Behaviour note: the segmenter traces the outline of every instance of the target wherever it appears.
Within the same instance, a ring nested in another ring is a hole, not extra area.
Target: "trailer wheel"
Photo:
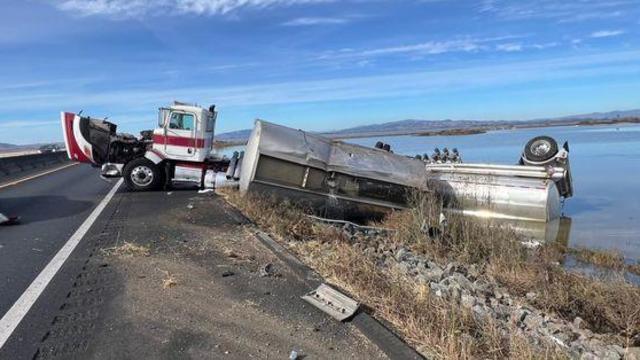
[[[145,191],[159,188],[162,183],[162,174],[158,166],[151,161],[143,157],[139,157],[131,161],[124,167],[123,174],[125,183],[128,189],[134,191]]]
[[[529,141],[524,148],[524,152],[525,158],[531,161],[538,162],[543,162],[548,160],[554,157],[558,152],[558,145],[556,141],[552,138],[548,136],[537,136]]]

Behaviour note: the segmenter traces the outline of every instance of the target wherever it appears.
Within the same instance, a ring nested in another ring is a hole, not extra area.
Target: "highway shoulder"
[[[256,229],[242,221],[222,199],[212,194],[198,194],[192,191],[119,194],[113,202],[117,210],[108,214],[108,218],[85,253],[73,261],[80,266],[66,273],[67,295],[40,328],[40,337],[30,357],[43,358],[121,359],[126,358],[287,358],[292,350],[312,358],[385,358],[384,354],[363,336],[355,326],[336,322],[299,298],[309,289],[287,266],[254,236]]]

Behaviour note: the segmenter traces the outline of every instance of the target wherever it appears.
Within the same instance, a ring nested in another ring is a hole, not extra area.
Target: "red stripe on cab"
[[[205,140],[200,138],[194,138],[174,136],[168,136],[154,134],[153,137],[153,142],[156,144],[175,146],[183,147],[200,148],[205,148]]]

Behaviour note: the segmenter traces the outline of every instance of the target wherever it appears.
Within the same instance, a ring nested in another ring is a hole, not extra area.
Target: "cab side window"
[[[170,129],[181,130],[189,130],[189,131],[194,129],[194,117],[192,114],[178,113],[173,112],[171,115],[169,126]]]

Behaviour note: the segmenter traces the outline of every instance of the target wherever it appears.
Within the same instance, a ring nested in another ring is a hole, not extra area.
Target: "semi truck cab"
[[[110,178],[123,176],[128,189],[136,191],[156,189],[167,186],[174,182],[186,182],[198,184],[201,188],[215,181],[215,173],[225,171],[230,160],[216,156],[213,145],[217,113],[214,105],[207,108],[175,101],[171,106],[159,109],[157,127],[152,131],[142,131],[139,137],[128,134],[117,133],[117,125],[105,120],[68,112],[61,113],[61,122],[68,155],[71,160],[87,163],[101,168],[101,176]]]
[[[156,153],[161,154],[166,158],[195,162],[204,162],[211,153],[213,141],[215,124],[217,113],[213,105],[208,109],[202,108],[185,104],[178,103],[171,107],[167,108],[160,108],[158,116],[158,126],[153,132],[153,143],[152,148]]]

